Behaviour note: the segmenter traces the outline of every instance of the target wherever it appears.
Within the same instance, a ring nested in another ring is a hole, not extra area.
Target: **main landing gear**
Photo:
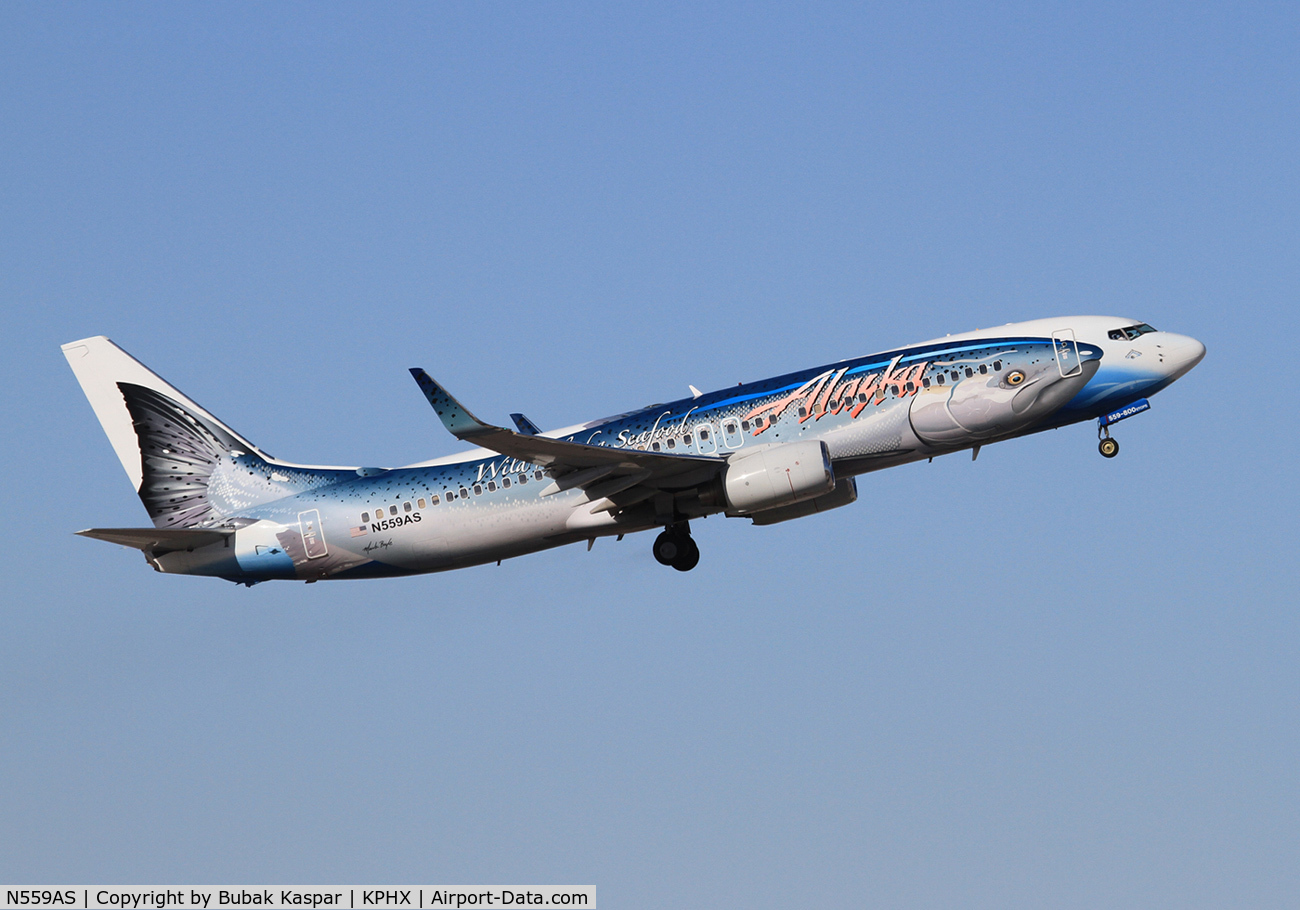
[[[657,537],[653,545],[653,555],[660,564],[670,566],[679,571],[684,572],[691,570],[699,563],[700,551],[690,535],[688,522],[678,522],[670,526]]]

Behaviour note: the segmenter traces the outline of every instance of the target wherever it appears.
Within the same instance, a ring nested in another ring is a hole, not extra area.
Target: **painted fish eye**
[[[1008,386],[1013,387],[1019,386],[1021,384],[1025,381],[1025,374],[1019,370],[1014,370],[1005,376],[1005,381]]]

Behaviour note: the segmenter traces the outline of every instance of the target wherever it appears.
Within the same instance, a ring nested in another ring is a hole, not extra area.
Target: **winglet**
[[[439,385],[422,368],[411,368],[410,371],[420,388],[448,431],[458,438],[464,440],[499,429],[481,421]]]
[[[540,435],[541,431],[534,423],[521,413],[512,413],[510,416],[515,424],[520,434],[524,435],[533,436]]]

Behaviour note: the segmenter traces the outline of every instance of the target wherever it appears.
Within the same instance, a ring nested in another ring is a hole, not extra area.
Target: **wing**
[[[590,500],[602,500],[593,511],[605,510],[614,511],[648,499],[660,490],[679,490],[705,483],[718,475],[726,465],[725,459],[712,456],[662,453],[584,444],[537,435],[525,435],[481,421],[421,369],[412,367],[411,373],[446,428],[460,440],[544,467],[555,480],[542,494],[547,495],[576,487],[584,488]]]

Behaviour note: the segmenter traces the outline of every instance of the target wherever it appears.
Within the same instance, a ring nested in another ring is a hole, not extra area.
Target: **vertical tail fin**
[[[238,513],[239,508],[275,500],[333,480],[320,470],[279,464],[102,335],[62,345],[62,350],[151,518],[157,528],[191,528],[211,525]]]

